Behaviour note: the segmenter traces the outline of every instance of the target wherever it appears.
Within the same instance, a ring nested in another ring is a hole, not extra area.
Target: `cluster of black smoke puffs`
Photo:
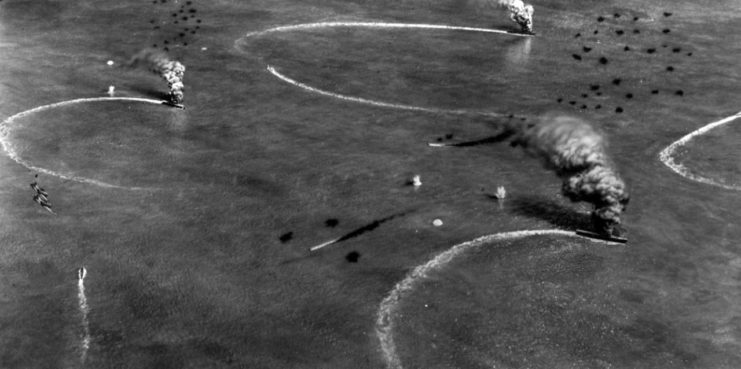
[[[152,48],[159,48],[166,52],[175,47],[186,47],[193,42],[195,36],[201,28],[202,19],[197,16],[197,10],[192,1],[185,1],[179,6],[173,0],[153,0],[152,4],[157,8],[153,14],[161,13],[165,16],[150,19],[152,30],[156,32],[158,36],[162,37],[162,41],[151,45]]]
[[[613,109],[616,114],[623,113],[632,100],[640,95],[642,100],[660,94],[667,94],[681,98],[686,93],[681,89],[662,89],[655,84],[644,91],[632,90],[621,76],[612,74],[610,68],[613,61],[605,55],[609,52],[634,53],[635,58],[651,58],[648,63],[663,63],[662,72],[667,74],[677,72],[677,68],[667,62],[680,57],[691,57],[694,52],[685,50],[671,41],[671,29],[666,27],[655,29],[638,27],[645,21],[639,17],[615,13],[610,16],[597,16],[595,28],[575,33],[574,38],[578,42],[579,51],[571,53],[571,58],[578,63],[592,62],[598,68],[604,68],[608,79],[587,84],[584,90],[570,97],[559,96],[556,102],[567,104],[581,110],[592,109]],[[640,40],[641,35],[660,32],[665,40],[658,45],[646,46],[635,46]],[[662,79],[661,73],[654,73],[651,79]],[[663,12],[663,18],[667,19],[673,15],[669,12]]]

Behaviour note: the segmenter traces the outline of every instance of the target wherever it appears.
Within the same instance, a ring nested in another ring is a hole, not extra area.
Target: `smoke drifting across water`
[[[170,58],[165,52],[152,48],[148,48],[142,50],[133,56],[128,63],[128,67],[143,67],[160,76],[167,81],[170,92],[169,96],[171,103],[182,104],[184,97],[184,88],[183,79],[185,70],[185,66],[181,63]]]
[[[562,193],[572,201],[584,201],[594,204],[592,219],[598,231],[611,234],[616,226],[621,223],[621,216],[630,198],[624,181],[620,178],[606,152],[606,140],[591,125],[581,119],[561,115],[549,114],[540,118],[537,123],[520,126],[510,126],[515,138],[512,144],[521,146],[531,155],[541,158],[547,168],[552,170],[563,180]]]

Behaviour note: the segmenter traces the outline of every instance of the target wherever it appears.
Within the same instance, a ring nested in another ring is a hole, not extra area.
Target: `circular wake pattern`
[[[339,94],[319,89],[297,81],[286,76],[277,71],[273,66],[268,65],[267,70],[272,74],[283,81],[310,92],[343,100],[374,106],[404,110],[426,112],[426,113],[449,114],[454,114],[458,115],[475,113],[477,114],[495,117],[501,117],[505,114],[490,112],[475,112],[470,110],[458,109],[439,109],[392,103]]]
[[[159,105],[165,103],[160,100],[142,98],[124,97],[97,97],[95,98],[84,98],[69,100],[41,106],[18,113],[4,120],[0,125],[0,143],[3,149],[11,159],[30,170],[67,180],[109,188],[115,188],[133,190],[143,190],[148,189],[143,187],[131,187],[121,186],[89,178],[66,173],[62,173],[49,169],[37,166],[21,158],[16,151],[8,137],[14,126],[15,121],[33,114],[49,110],[60,107],[91,102],[124,101],[140,102]]]
[[[708,124],[686,135],[668,146],[660,152],[659,157],[661,162],[678,174],[686,178],[694,181],[719,187],[730,190],[741,190],[741,185],[732,185],[721,183],[715,180],[692,173],[689,169],[682,164],[674,161],[674,156],[678,148],[684,146],[695,137],[702,135],[717,127],[731,122],[741,118],[741,112],[736,114]]]
[[[401,300],[406,296],[422,281],[428,278],[430,273],[443,267],[460,255],[470,250],[493,241],[514,240],[532,236],[552,235],[572,237],[584,239],[573,232],[553,229],[554,230],[528,230],[499,233],[480,237],[457,245],[439,254],[426,263],[415,268],[401,281],[397,283],[388,295],[381,303],[377,314],[376,327],[376,334],[379,339],[383,355],[389,369],[399,369],[403,368],[394,339],[394,314]],[[606,244],[614,243],[589,238],[589,241]]]
[[[446,30],[505,34],[522,37],[532,37],[532,35],[515,33],[511,33],[504,30],[480,28],[456,26],[428,24],[394,23],[380,22],[317,22],[275,27],[260,31],[250,32],[242,38],[260,37],[270,33],[289,32],[300,30],[318,29],[325,28],[368,28],[391,29],[425,29]]]
[[[377,22],[318,22],[275,27],[260,31],[250,32],[242,38],[235,41],[235,45],[244,40],[251,38],[259,37],[274,33],[329,28],[365,28],[388,29],[415,29],[442,30],[487,33],[503,34],[520,37],[533,37],[531,35],[508,32],[504,30],[468,27],[428,24],[395,23]],[[309,92],[346,101],[381,107],[440,114],[477,114],[502,118],[505,114],[490,112],[481,112],[458,109],[441,109],[400,104],[339,94],[313,87],[290,78],[278,72],[275,67],[268,65],[267,70],[276,77],[285,82]]]

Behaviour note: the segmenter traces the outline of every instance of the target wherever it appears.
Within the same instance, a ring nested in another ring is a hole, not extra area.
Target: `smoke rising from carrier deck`
[[[152,72],[160,76],[167,81],[170,92],[169,95],[170,102],[177,104],[182,104],[184,97],[184,88],[183,79],[185,70],[185,66],[181,63],[172,59],[164,52],[156,49],[148,48],[139,52],[132,57],[128,63],[128,66],[133,67],[144,66]]]
[[[594,204],[592,219],[598,231],[612,235],[615,227],[621,223],[621,216],[630,198],[624,181],[620,178],[606,152],[606,143],[602,135],[585,121],[572,117],[549,114],[540,118],[537,123],[524,126],[510,126],[515,138],[512,145],[520,145],[531,155],[541,158],[547,168],[553,170],[563,180],[562,193],[572,201],[585,201]]]
[[[533,17],[534,9],[532,5],[525,4],[522,0],[490,0],[496,7],[505,8],[509,11],[510,19],[519,25],[522,31],[528,33],[533,33]]]

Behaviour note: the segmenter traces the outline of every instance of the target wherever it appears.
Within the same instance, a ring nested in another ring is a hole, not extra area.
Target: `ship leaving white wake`
[[[88,316],[89,312],[89,308],[86,297],[85,291],[84,280],[87,274],[85,266],[78,269],[78,306],[81,316],[82,332],[80,348],[81,352],[81,361],[83,365],[86,360],[88,350],[90,346],[91,339],[90,336]]]

